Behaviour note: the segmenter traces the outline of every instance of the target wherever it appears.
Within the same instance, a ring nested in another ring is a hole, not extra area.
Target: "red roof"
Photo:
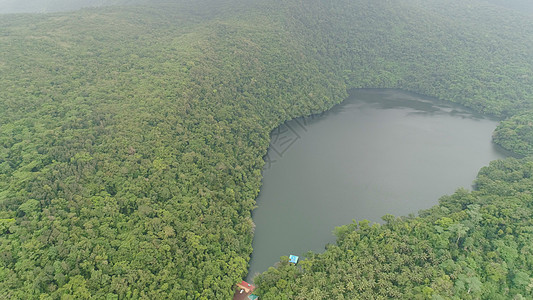
[[[240,284],[242,287],[245,287],[249,289],[253,292],[255,288],[255,286],[251,284],[250,284],[243,280]]]

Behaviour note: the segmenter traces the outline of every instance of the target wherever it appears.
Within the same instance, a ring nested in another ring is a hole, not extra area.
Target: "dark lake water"
[[[383,215],[390,214],[399,216],[417,212],[435,205],[441,196],[452,193],[459,187],[470,188],[479,169],[493,160],[506,157],[506,153],[491,143],[491,135],[498,122],[474,113],[462,107],[423,96],[397,90],[364,89],[352,91],[349,98],[322,116],[290,121],[273,132],[263,175],[263,183],[253,215],[256,227],[248,279],[277,262],[280,256],[292,254],[301,255],[308,251],[322,252],[326,243],[333,243],[335,239],[332,233],[334,227],[350,223],[353,219],[380,222]]]

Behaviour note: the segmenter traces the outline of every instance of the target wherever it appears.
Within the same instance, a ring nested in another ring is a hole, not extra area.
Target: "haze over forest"
[[[17,13],[45,13],[65,11],[73,11],[81,8],[125,4],[132,4],[140,1],[132,0],[23,0],[25,1],[17,0],[0,0],[0,14]]]
[[[347,90],[361,88],[400,89],[459,104],[502,121],[492,135],[493,142],[521,157],[494,161],[480,170],[471,190],[459,188],[453,195],[444,195],[434,207],[408,216],[384,215],[382,225],[361,220],[333,229],[337,243],[326,245],[323,253],[308,253],[296,267],[285,258],[254,279],[259,299],[532,299],[533,295],[533,4],[524,0],[331,0],[210,0],[22,1],[0,0],[0,299],[232,299],[235,284],[247,276],[254,232],[252,214],[259,191],[271,132],[285,121],[326,111],[347,97]]]
[[[0,0],[0,14],[15,13],[43,13],[67,11],[73,11],[81,8],[105,6],[116,5],[130,5],[142,3],[142,0],[27,0],[23,1],[17,0]],[[489,3],[512,9],[529,14],[533,13],[533,2],[526,0],[482,0]]]

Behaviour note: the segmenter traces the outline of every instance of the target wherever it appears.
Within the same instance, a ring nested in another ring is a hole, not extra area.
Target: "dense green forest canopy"
[[[513,116],[506,120],[502,121],[493,134],[493,138],[494,142],[520,155],[529,156],[533,155],[533,112],[527,111]]]
[[[484,113],[506,118],[531,110],[533,102],[533,24],[530,19],[481,1],[433,0],[376,1],[367,0],[153,1],[145,4],[84,9],[72,13],[0,15],[0,243],[0,299],[230,299],[233,285],[246,274],[253,232],[251,213],[260,187],[261,173],[271,130],[288,119],[323,111],[344,99],[347,88],[370,87],[405,89],[464,104]],[[426,240],[416,247],[437,253],[441,250],[451,262],[445,264],[438,257],[414,257],[413,263],[418,266],[403,285],[391,280],[403,270],[391,268],[385,283],[394,283],[419,295],[450,295],[450,285],[475,299],[478,295],[527,295],[531,271],[529,248],[514,246],[532,238],[526,220],[530,215],[529,187],[515,187],[528,182],[530,162],[510,160],[488,170],[502,177],[482,185],[484,176],[478,179],[478,192],[460,192],[458,207],[441,206],[454,213],[440,223],[440,233],[432,232],[438,214],[432,210],[420,218],[396,221],[390,218],[388,224],[368,231],[392,232],[410,248],[413,241]],[[285,299],[306,293],[304,278],[316,276],[315,299],[327,294],[339,278],[324,281],[310,264],[322,258],[311,256],[306,270],[289,269],[291,281],[282,266],[258,279],[261,295],[277,297],[274,285]],[[361,222],[338,230],[340,244],[329,249],[341,249],[349,236],[360,234]],[[385,293],[371,284],[369,288],[354,287],[360,292],[401,297],[402,289]],[[488,238],[466,244],[466,234],[479,231]],[[476,223],[465,216],[475,207],[483,217]],[[354,292],[347,287],[335,290],[335,297],[350,296]],[[502,245],[510,249],[510,259],[496,250]],[[509,231],[507,225],[511,216],[521,221]],[[507,240],[505,235],[520,235],[523,240]],[[425,276],[421,269],[434,271],[435,276]],[[413,235],[412,227],[422,229],[419,236]],[[386,254],[404,253],[394,247]],[[349,257],[339,256],[341,263]]]

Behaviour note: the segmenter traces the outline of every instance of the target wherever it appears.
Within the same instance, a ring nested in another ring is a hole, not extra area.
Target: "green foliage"
[[[533,237],[531,233],[533,209],[529,205],[533,199],[529,189],[533,184],[533,178],[510,175],[515,173],[525,174],[532,168],[533,160],[508,159],[495,162],[481,170],[477,181],[483,181],[474,192],[459,191],[451,197],[443,197],[439,205],[421,213],[418,218],[390,218],[385,225],[368,226],[367,222],[356,222],[336,229],[337,245],[332,245],[322,254],[309,254],[299,267],[287,265],[283,261],[254,279],[259,289],[257,293],[265,299],[388,299],[393,298],[414,299],[508,299],[533,296],[531,288],[533,265],[532,245]],[[514,186],[518,183],[529,188],[527,192],[516,188],[494,192],[493,187]],[[473,203],[465,207],[455,205],[462,197]],[[279,289],[280,282],[284,285],[290,285],[290,289]]]
[[[516,115],[504,121],[498,126],[493,135],[494,142],[516,153],[526,156],[533,155],[533,113],[525,113]]]
[[[142,6],[110,7],[66,13],[0,16],[0,193],[0,299],[229,299],[233,284],[245,276],[253,234],[251,214],[261,183],[261,172],[271,130],[288,119],[323,111],[344,99],[347,88],[368,87],[400,88],[461,103],[487,114],[507,117],[531,108],[533,92],[532,21],[487,5],[457,1],[371,1],[363,0],[184,1],[151,1]],[[531,282],[526,284],[529,271],[518,266],[530,266],[529,227],[523,225],[529,213],[531,164],[510,160],[481,171],[476,184],[480,192],[457,191],[421,219],[402,220],[387,215],[383,227],[362,220],[337,230],[339,242],[322,255],[311,254],[301,271],[283,261],[258,279],[263,299],[299,297],[308,299],[337,298],[358,294],[363,298],[388,297],[452,297],[455,292],[467,299],[503,295],[531,295]],[[338,259],[338,265],[325,264],[324,255]],[[294,281],[314,283],[299,290]]]

